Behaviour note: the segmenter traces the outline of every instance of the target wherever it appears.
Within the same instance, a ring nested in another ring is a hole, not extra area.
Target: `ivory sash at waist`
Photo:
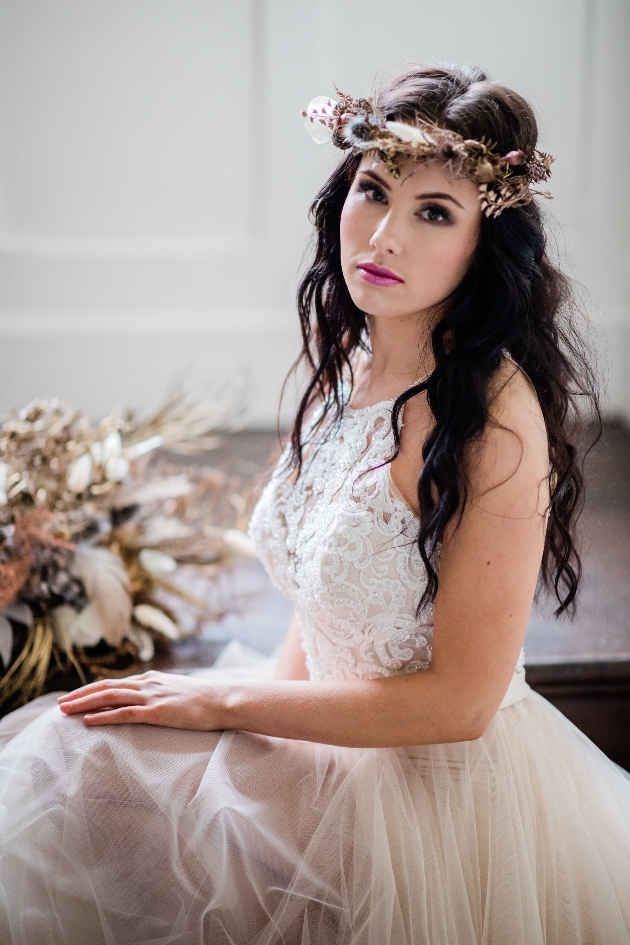
[[[526,697],[531,690],[525,679],[525,670],[523,666],[514,673],[508,688],[499,708],[502,709],[512,705]]]

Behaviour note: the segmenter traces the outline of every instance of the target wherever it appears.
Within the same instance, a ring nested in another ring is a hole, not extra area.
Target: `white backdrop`
[[[630,243],[630,125],[629,4],[623,0],[452,0],[448,4],[425,0],[310,0],[40,0],[0,0],[0,412],[41,395],[67,399],[96,417],[118,403],[141,409],[156,405],[173,375],[184,372],[191,383],[220,383],[242,369],[249,374],[250,426],[274,426],[280,383],[299,346],[292,298],[308,235],[307,207],[339,152],[315,146],[303,130],[299,112],[314,95],[333,93],[333,83],[355,95],[370,93],[375,74],[411,61],[449,59],[476,63],[530,98],[542,119],[542,146],[557,156],[552,182],[563,252],[591,293],[594,316],[603,329],[612,366],[609,396],[611,410],[630,419],[630,300],[627,250]]]

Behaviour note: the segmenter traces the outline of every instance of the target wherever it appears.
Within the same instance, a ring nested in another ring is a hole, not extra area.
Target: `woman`
[[[557,594],[559,612],[572,607],[580,575],[572,534],[582,483],[566,427],[575,393],[590,393],[591,376],[566,318],[571,305],[568,284],[547,258],[541,217],[531,186],[547,177],[551,158],[536,151],[536,122],[526,101],[475,69],[420,67],[394,81],[374,103],[346,98],[312,105],[305,118],[318,139],[329,137],[347,153],[313,204],[318,249],[298,293],[305,352],[311,376],[288,446],[254,512],[250,532],[268,569],[297,610],[271,681],[233,682],[152,673],[89,685],[68,695],[11,741],[2,754],[2,941],[17,943],[401,943],[519,945],[630,942],[630,779],[524,681],[522,643],[539,573]]]

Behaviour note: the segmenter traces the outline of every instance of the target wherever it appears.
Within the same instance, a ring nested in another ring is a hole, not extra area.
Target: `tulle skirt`
[[[236,732],[198,733],[138,725],[93,729],[53,708],[33,721],[0,753],[0,942],[15,945],[202,945],[285,943],[289,945],[480,945],[619,945],[630,942],[630,779],[542,697],[534,693],[497,714],[483,737],[473,742],[399,749],[350,749]]]

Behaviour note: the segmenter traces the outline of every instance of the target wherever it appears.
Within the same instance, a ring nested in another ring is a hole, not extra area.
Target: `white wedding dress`
[[[336,945],[627,945],[630,941],[630,779],[554,708],[525,685],[521,659],[502,706],[482,738],[472,742],[391,749],[344,748],[235,732],[197,733],[138,725],[91,729],[43,703],[19,710],[0,724],[9,742],[0,755],[0,941],[9,945],[224,945]],[[321,431],[295,487],[280,463],[254,511],[250,531],[271,576],[294,603],[312,679],[371,677],[424,670],[431,662],[432,616],[429,608],[418,620],[415,610],[426,579],[414,539],[419,524],[392,484],[386,460],[393,450],[390,401],[361,410],[346,409],[340,426]]]

